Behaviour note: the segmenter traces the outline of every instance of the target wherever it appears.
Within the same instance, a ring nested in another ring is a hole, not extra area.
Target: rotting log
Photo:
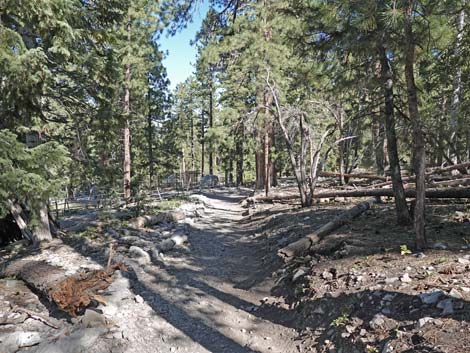
[[[284,259],[287,262],[298,256],[300,256],[307,252],[312,246],[317,243],[330,233],[348,223],[353,219],[360,215],[371,207],[371,206],[375,201],[375,199],[371,199],[360,203],[347,210],[339,215],[333,220],[327,223],[312,233],[282,248],[278,251],[278,255]]]
[[[43,297],[56,304],[58,308],[74,317],[83,309],[87,307],[93,300],[105,304],[104,300],[98,293],[105,289],[112,283],[114,271],[118,269],[125,270],[125,267],[121,264],[116,264],[110,267],[106,270],[101,270],[83,271],[75,275],[70,276],[66,276],[64,269],[49,264],[43,261],[29,261],[23,260],[14,263],[8,266],[2,275],[9,276],[16,276],[22,280],[30,287]]]

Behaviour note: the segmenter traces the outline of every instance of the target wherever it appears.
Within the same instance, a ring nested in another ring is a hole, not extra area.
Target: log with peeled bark
[[[470,162],[459,164],[443,167],[438,167],[429,169],[425,174],[426,177],[429,177],[433,175],[443,174],[444,173],[455,170],[465,170],[470,167]],[[377,188],[387,186],[393,184],[390,180],[385,182],[372,185]],[[404,182],[414,182],[415,180],[415,176],[410,176],[408,177],[403,177],[402,180]]]
[[[387,177],[365,173],[344,174],[343,174],[336,172],[326,171],[322,171],[318,173],[320,176],[327,177],[331,176],[334,177],[338,177],[342,175],[346,178],[352,179],[356,178],[357,179],[364,179],[379,180],[384,181],[388,180]]]
[[[346,224],[370,208],[375,201],[375,199],[371,199],[360,203],[347,210],[339,215],[333,220],[327,223],[312,233],[282,248],[278,251],[278,255],[284,259],[287,262],[298,256],[305,254],[313,245],[317,243],[330,233]]]
[[[342,197],[393,197],[395,192],[390,188],[385,189],[377,188],[370,188],[366,189],[325,191],[317,193],[312,197],[315,199]],[[426,190],[426,198],[470,198],[470,188],[466,187],[455,187],[451,188],[431,188]],[[270,202],[292,200],[299,199],[299,195],[290,195],[274,195],[270,197],[260,197],[252,198],[247,202]],[[416,189],[405,189],[405,196],[411,198],[415,197],[416,193]],[[468,181],[466,181],[460,185],[468,185]]]
[[[393,197],[394,193],[392,189],[379,189],[373,188],[371,189],[345,190],[321,192],[314,195],[314,198],[322,198],[345,197],[376,197],[385,196]],[[428,198],[470,198],[470,188],[466,187],[457,187],[453,188],[434,188],[426,190],[425,195]],[[413,199],[416,195],[416,189],[405,189],[405,196]]]

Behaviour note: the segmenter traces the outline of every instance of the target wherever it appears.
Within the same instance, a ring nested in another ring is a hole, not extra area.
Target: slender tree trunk
[[[205,161],[205,119],[204,112],[203,110],[201,117],[201,176],[205,176],[204,175],[205,166],[204,168]]]
[[[209,89],[209,128],[212,129],[213,127],[213,95],[212,78],[210,78]],[[214,174],[213,163],[213,148],[212,141],[209,141],[209,174],[212,175]]]
[[[263,147],[264,153],[264,176],[265,180],[264,181],[265,191],[265,195],[268,196],[269,195],[270,187],[270,180],[271,182],[270,173],[269,152],[270,151],[269,144],[269,133],[267,130],[264,135],[264,149]]]
[[[244,159],[243,150],[243,125],[241,128],[241,132],[238,132],[239,135],[237,136],[236,145],[236,157],[237,155],[236,166],[237,170],[236,171],[236,187],[240,186],[243,182],[243,157]]]
[[[414,75],[415,49],[415,43],[412,25],[414,4],[414,0],[408,0],[405,16],[405,40],[406,44],[405,53],[405,75],[408,97],[408,108],[413,130],[414,167],[416,176],[416,201],[414,211],[414,225],[416,236],[416,247],[419,249],[426,247],[425,223],[425,146],[424,135],[419,113],[417,91]]]
[[[409,224],[411,220],[407,206],[400,168],[398,153],[397,141],[395,129],[394,104],[393,99],[393,75],[390,63],[384,46],[380,43],[379,50],[381,65],[381,73],[385,108],[384,106],[387,143],[387,150],[389,158],[391,176],[392,178],[392,185],[395,196],[395,202],[398,224],[404,225]]]
[[[125,84],[124,109],[125,118],[123,134],[124,153],[123,170],[123,184],[124,198],[129,199],[131,196],[131,167],[130,140],[130,125],[129,121],[130,115],[130,92],[131,70],[130,63],[126,63]],[[131,42],[131,19],[132,18],[128,17],[127,32],[128,46]]]
[[[461,119],[459,118],[460,112],[460,100],[462,88],[462,66],[457,64],[453,84],[451,107],[450,111],[451,115],[450,123],[451,127],[451,145],[454,146],[454,151],[452,158],[454,164],[460,163],[462,155],[458,136],[462,127],[461,124]],[[457,28],[456,46],[454,50],[454,54],[457,59],[460,56],[465,24],[465,17],[466,15],[465,10],[466,0],[461,0],[461,9],[459,13]]]
[[[194,125],[193,116],[191,113],[190,120],[190,140],[191,138],[190,145],[190,149],[191,167],[191,171],[195,171],[195,158],[194,139]]]
[[[148,140],[148,152],[149,174],[149,184],[151,188],[153,187],[154,183],[154,174],[155,169],[154,164],[153,143],[153,134],[152,117],[150,111],[147,117]]]

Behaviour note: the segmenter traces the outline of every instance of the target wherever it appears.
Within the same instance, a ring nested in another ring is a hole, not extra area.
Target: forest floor
[[[470,225],[467,205],[433,203],[428,208],[428,235],[434,248],[424,253],[400,253],[405,244],[410,250],[413,239],[412,229],[394,225],[393,206],[388,202],[378,205],[325,239],[325,253],[309,255],[285,266],[277,256],[277,250],[327,222],[354,202],[331,202],[304,209],[288,204],[257,204],[245,210],[240,203],[249,193],[234,189],[217,189],[210,192],[196,195],[178,208],[187,216],[176,222],[165,222],[148,228],[135,230],[112,214],[103,215],[90,210],[64,218],[64,228],[75,230],[41,250],[0,251],[4,268],[17,261],[44,261],[62,268],[70,275],[84,269],[100,268],[106,264],[110,239],[119,243],[114,260],[127,264],[128,272],[116,271],[113,284],[102,294],[108,304],[92,308],[76,318],[68,317],[32,292],[16,277],[0,279],[0,352],[127,352],[177,352],[200,353],[277,352],[386,353],[397,352],[470,353]],[[183,234],[188,240],[170,251],[157,254],[151,251],[151,243]],[[40,315],[35,318],[13,309],[22,307]],[[147,255],[133,252],[130,246],[142,248]],[[83,223],[94,225],[84,231]]]

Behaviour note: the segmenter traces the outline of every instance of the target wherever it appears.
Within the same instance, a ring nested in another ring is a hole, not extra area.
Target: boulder
[[[137,246],[131,246],[129,249],[129,256],[137,260],[137,262],[141,265],[145,265],[151,263],[151,258],[148,252]]]

